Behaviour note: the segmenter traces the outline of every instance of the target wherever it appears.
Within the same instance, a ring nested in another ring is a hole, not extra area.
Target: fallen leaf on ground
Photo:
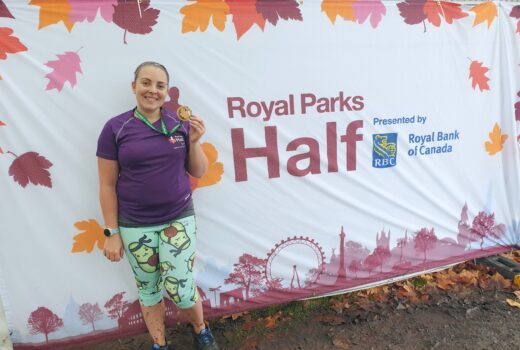
[[[509,305],[513,307],[520,308],[520,303],[511,299],[507,298],[509,299],[506,299],[506,303]]]

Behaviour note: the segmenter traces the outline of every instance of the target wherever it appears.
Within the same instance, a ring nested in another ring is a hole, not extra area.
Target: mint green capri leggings
[[[172,301],[180,308],[191,308],[199,298],[193,275],[193,267],[196,244],[196,227],[195,216],[191,215],[173,221],[167,224],[143,227],[120,227],[120,232],[126,254],[132,268],[137,285],[140,302],[145,306],[152,306],[163,300],[162,292],[164,288]]]

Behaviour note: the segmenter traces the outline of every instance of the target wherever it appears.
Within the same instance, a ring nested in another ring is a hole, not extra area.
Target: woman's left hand
[[[195,143],[199,142],[199,141],[206,130],[204,123],[202,119],[196,116],[192,116],[190,120],[190,143]]]

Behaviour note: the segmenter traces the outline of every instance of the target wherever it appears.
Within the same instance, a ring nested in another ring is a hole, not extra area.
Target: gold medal
[[[177,115],[181,121],[186,121],[190,120],[192,116],[192,112],[190,108],[186,106],[179,106],[177,110]]]

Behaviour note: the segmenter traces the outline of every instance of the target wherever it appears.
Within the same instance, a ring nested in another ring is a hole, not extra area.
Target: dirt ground
[[[348,349],[352,350],[383,349],[504,349],[520,349],[520,309],[507,304],[505,299],[518,300],[514,292],[519,288],[499,282],[493,270],[470,264],[454,267],[454,273],[442,275],[447,277],[422,277],[354,295],[345,295],[286,304],[223,319],[212,320],[211,327],[222,349],[261,349],[278,350]],[[82,348],[80,350],[147,350],[152,345],[147,334]],[[191,349],[191,337],[185,324],[168,330],[167,334],[171,349]],[[480,276],[473,280],[475,269],[480,271]],[[462,278],[456,277],[462,274],[467,274]]]

